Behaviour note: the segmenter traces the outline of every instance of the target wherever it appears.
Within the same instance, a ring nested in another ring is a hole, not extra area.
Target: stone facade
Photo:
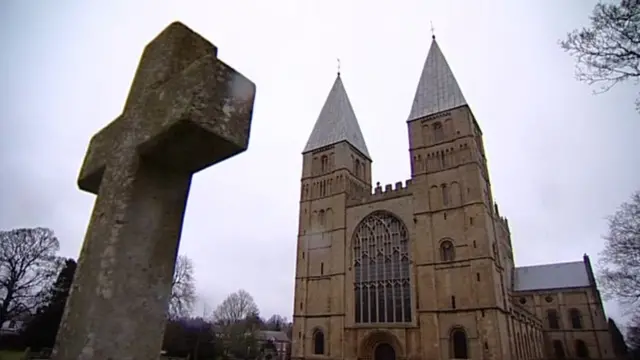
[[[407,121],[411,162],[411,179],[391,185],[372,187],[370,158],[364,147],[346,137],[331,144],[304,150],[296,268],[292,346],[292,359],[416,359],[430,360],[453,359],[484,359],[501,360],[557,358],[561,347],[566,358],[584,356],[585,347],[590,358],[613,358],[613,351],[601,300],[586,255],[581,270],[589,281],[555,288],[543,287],[520,291],[528,273],[515,267],[508,221],[501,215],[493,199],[481,129],[468,104],[455,106]],[[556,325],[551,310],[558,316]]]

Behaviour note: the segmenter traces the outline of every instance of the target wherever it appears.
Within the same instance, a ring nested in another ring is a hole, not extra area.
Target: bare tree
[[[191,314],[195,300],[195,289],[194,268],[191,259],[184,255],[179,255],[176,261],[172,284],[172,291],[169,306],[169,317],[173,319],[180,317],[186,317]]]
[[[0,324],[11,318],[34,310],[54,280],[61,265],[61,261],[56,256],[59,249],[59,242],[52,230],[45,228],[23,228],[6,231],[0,231]]]
[[[629,323],[627,327],[627,344],[629,349],[630,359],[636,359],[640,358],[640,316],[636,314]]]
[[[566,39],[560,42],[563,49],[573,55],[577,60],[576,74],[578,79],[591,85],[596,84],[600,85],[599,93],[607,91],[617,84],[629,80],[633,80],[637,83],[640,78],[640,0],[623,0],[617,3],[598,3],[593,10],[590,20],[590,27],[574,30],[568,34]],[[637,108],[640,112],[640,97],[636,102]]]
[[[605,238],[605,247],[601,254],[600,264],[601,270],[600,281],[604,294],[609,298],[613,298],[624,304],[634,307],[640,303],[640,191],[633,193],[630,201],[622,204],[613,216],[609,217],[609,231]]]
[[[222,325],[236,324],[241,322],[251,315],[259,313],[257,305],[255,303],[253,297],[246,291],[241,289],[236,292],[229,295],[216,309],[213,314],[215,323]]]
[[[214,321],[219,333],[218,337],[222,342],[226,355],[232,355],[237,358],[255,358],[258,351],[256,336],[257,327],[255,325],[260,320],[258,308],[254,301],[253,297],[246,291],[242,289],[229,295],[216,309],[213,314]]]
[[[287,324],[287,319],[284,317],[277,314],[273,314],[265,323],[267,330],[278,331],[284,331],[285,328]]]

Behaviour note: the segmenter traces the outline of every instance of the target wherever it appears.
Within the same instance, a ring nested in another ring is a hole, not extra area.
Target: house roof
[[[341,79],[339,73],[322,108],[303,152],[304,153],[344,141],[349,143],[365,156],[370,159],[369,153],[355,114]]]
[[[263,340],[267,340],[272,339],[275,341],[284,342],[282,341],[286,342],[290,341],[288,337],[285,332],[281,331],[273,331],[263,330],[258,333],[258,337]]]
[[[417,86],[408,121],[417,119],[467,104],[460,88],[434,36]]]
[[[587,287],[591,286],[588,271],[586,265],[583,261],[578,261],[574,262],[570,262],[540,265],[520,267],[515,268],[514,291],[527,291],[568,288],[581,287]]]

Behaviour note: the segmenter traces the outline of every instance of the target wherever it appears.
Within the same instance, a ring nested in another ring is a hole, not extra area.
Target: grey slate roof
[[[364,155],[370,159],[367,147],[354,112],[339,74],[336,79],[327,98],[304,149],[303,153],[314,150],[343,141],[347,141],[349,143]]]
[[[575,262],[571,262],[519,267],[515,268],[514,291],[526,291],[567,288],[580,287],[587,287],[591,286],[586,265],[582,260]]]
[[[268,340],[272,339],[276,341],[282,342],[286,342],[290,341],[290,340],[285,332],[281,331],[277,331],[261,330],[258,334],[258,338],[261,340]]]
[[[467,104],[467,103],[457,82],[434,37],[430,47],[415,94],[408,121],[420,118]]]

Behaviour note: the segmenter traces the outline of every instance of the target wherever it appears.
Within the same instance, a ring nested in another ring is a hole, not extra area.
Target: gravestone
[[[255,90],[254,84],[217,58],[217,48],[181,23],[176,22],[170,25],[145,47],[122,114],[91,139],[78,180],[79,188],[97,195],[78,263],[78,267],[57,338],[52,358],[58,360],[142,360],[159,359],[174,268],[192,174],[247,149]]]

